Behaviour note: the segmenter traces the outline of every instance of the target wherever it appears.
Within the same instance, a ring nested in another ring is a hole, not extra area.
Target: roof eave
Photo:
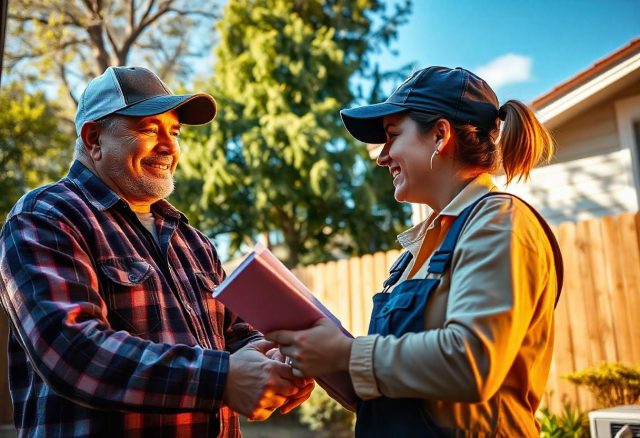
[[[593,97],[597,95],[607,88],[636,71],[640,70],[640,51],[634,55],[613,66],[575,88],[574,89],[543,106],[536,108],[536,114],[541,122],[545,124],[548,128],[553,128],[562,121],[566,119],[569,111],[578,107],[582,107]]]

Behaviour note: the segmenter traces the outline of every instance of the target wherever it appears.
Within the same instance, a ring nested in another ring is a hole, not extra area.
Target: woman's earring
[[[442,146],[442,142],[441,140],[436,144],[436,148],[430,159],[430,167],[432,171],[433,169],[433,160],[436,155],[439,155],[441,146]]]

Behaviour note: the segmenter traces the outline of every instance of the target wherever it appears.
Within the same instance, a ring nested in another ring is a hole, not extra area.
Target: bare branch
[[[110,66],[110,58],[105,46],[103,37],[104,23],[101,21],[97,20],[87,26],[87,31],[91,40],[96,58],[101,71],[103,71]]]
[[[172,53],[168,55],[166,51],[163,51],[167,57],[162,64],[162,68],[160,77],[169,77],[171,71],[177,68],[177,66],[180,64],[177,62],[184,53],[186,44],[183,43],[178,45]]]
[[[49,20],[45,17],[26,16],[22,16],[9,13],[8,15],[8,19],[20,22],[26,22],[33,21],[38,22],[42,24],[47,24]]]
[[[76,107],[77,107],[78,103],[77,99],[76,99],[71,90],[67,77],[65,66],[64,64],[58,64],[58,72],[61,80],[66,90],[68,95],[71,99]]]
[[[66,9],[65,12],[65,16],[67,16],[71,22],[71,24],[72,24],[78,27],[82,27],[81,23],[80,22],[76,16],[68,9]]]
[[[129,26],[128,30],[129,34],[132,31],[135,26],[135,19],[136,1],[134,0],[130,0],[129,17]]]
[[[24,16],[13,14],[8,14],[8,18],[13,21],[25,23],[30,22],[36,22],[45,25],[49,25],[49,17],[47,16],[41,17],[43,16]],[[69,20],[71,21],[64,21],[59,24],[66,26],[73,26],[82,27],[79,23]]]
[[[146,28],[152,24],[165,14],[168,12],[171,1],[163,7],[159,7],[157,11],[152,15],[148,16],[149,10],[147,10],[137,27],[133,31],[125,40],[118,54],[118,58],[126,63],[126,60],[129,52],[134,41],[136,41]],[[154,2],[152,0],[149,4],[149,8],[151,7]]]
[[[169,8],[168,12],[173,12],[181,16],[193,16],[195,15],[213,19],[217,19],[218,15],[216,14],[203,11],[195,11],[181,10],[173,8]]]
[[[149,16],[155,4],[155,0],[149,0],[147,7],[140,19],[140,23],[144,22]],[[135,22],[134,20],[134,24],[132,27],[132,32],[136,27]]]
[[[95,15],[96,11],[94,10],[94,6],[90,0],[83,0],[82,2],[88,10],[94,13]]]

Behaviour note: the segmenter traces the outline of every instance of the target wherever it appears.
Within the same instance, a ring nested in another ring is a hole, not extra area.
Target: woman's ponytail
[[[548,162],[551,158],[554,151],[554,142],[552,136],[536,117],[528,106],[518,100],[508,100],[500,109],[500,117],[504,121],[498,145],[501,152],[502,165],[506,176],[507,183],[511,182],[516,177],[518,182],[521,178],[528,179],[531,169],[541,160]]]

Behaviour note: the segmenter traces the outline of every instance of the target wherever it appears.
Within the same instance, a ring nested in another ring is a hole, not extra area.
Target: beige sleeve
[[[378,335],[356,337],[352,345],[350,357],[349,370],[354,388],[356,393],[360,398],[365,400],[379,397],[382,395],[379,391],[373,369],[373,360],[376,341],[380,336]]]
[[[524,204],[509,197],[496,196],[488,199],[473,214],[459,239],[451,269],[452,275],[444,328],[406,334],[399,338],[392,336],[369,336],[355,339],[351,354],[350,371],[357,394],[364,399],[377,397],[382,394],[393,398],[410,397],[466,402],[477,402],[489,399],[500,387],[514,360],[531,321],[540,295],[545,291],[550,272],[554,275],[551,250],[543,230],[535,217]]]

